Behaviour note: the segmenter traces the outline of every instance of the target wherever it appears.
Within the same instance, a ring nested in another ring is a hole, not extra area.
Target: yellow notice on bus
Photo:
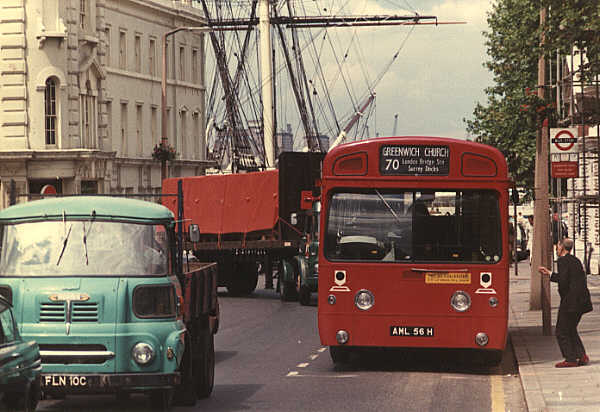
[[[430,284],[471,284],[471,273],[459,272],[426,272],[425,277],[425,283]]]

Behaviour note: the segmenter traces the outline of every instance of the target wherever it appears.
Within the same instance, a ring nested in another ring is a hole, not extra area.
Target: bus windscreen
[[[328,260],[398,262],[433,262],[498,263],[502,256],[502,241],[498,192],[490,190],[435,190],[370,189],[358,191],[338,191],[333,194],[329,203],[328,217],[324,242],[324,253]]]

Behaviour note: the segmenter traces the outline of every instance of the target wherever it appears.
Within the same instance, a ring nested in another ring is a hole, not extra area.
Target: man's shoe
[[[578,360],[578,364],[579,366],[583,366],[589,364],[590,361],[588,355],[586,354],[584,354],[581,359]]]
[[[575,367],[579,366],[578,362],[574,362],[566,361],[567,360],[555,364],[556,369],[557,368]]]

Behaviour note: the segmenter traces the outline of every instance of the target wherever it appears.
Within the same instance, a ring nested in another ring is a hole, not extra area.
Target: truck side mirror
[[[316,202],[315,202],[314,206],[314,210],[316,213],[320,213],[321,211],[321,203],[322,202],[318,201]]]
[[[190,224],[188,229],[189,233],[189,237],[191,242],[198,242],[200,239],[200,232],[199,228],[197,224]]]

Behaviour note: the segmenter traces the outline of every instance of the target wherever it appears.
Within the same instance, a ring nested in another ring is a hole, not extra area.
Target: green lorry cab
[[[300,245],[300,249],[298,254],[290,258],[285,258],[281,259],[279,269],[279,282],[280,298],[284,301],[292,301],[297,299],[303,306],[310,304],[311,293],[318,291],[318,259],[319,237],[319,222],[321,206],[320,202],[313,199],[310,200],[314,200],[310,209],[306,211],[308,219],[307,230]]]
[[[10,297],[23,339],[38,341],[43,367],[41,381],[43,393],[61,397],[69,393],[113,393],[124,397],[130,392],[147,392],[154,405],[164,410],[174,401],[189,406],[211,393],[214,379],[214,334],[218,312],[216,289],[216,268],[214,264],[200,264],[185,273],[181,243],[173,213],[161,205],[139,200],[102,196],[75,196],[34,201],[0,210],[0,294]]]

